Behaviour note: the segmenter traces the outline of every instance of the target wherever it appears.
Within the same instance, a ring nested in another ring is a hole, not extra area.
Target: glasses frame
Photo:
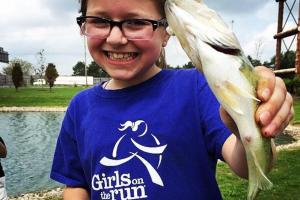
[[[108,23],[110,26],[110,28],[109,33],[110,33],[113,27],[116,26],[123,32],[122,27],[122,26],[125,22],[136,21],[134,20],[140,21],[138,20],[150,22],[152,25],[153,31],[154,31],[160,26],[167,27],[168,25],[166,17],[159,20],[143,19],[127,19],[119,21],[117,21],[101,17],[95,16],[80,16],[76,18],[77,23],[79,26],[81,30],[82,34],[88,36],[82,30],[83,24],[85,23],[86,19],[98,19]]]

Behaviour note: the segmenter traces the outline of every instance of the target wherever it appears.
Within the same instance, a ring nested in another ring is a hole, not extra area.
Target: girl
[[[109,81],[80,93],[73,98],[65,115],[58,140],[53,163],[51,178],[65,184],[64,199],[80,200],[89,199],[163,199],[222,199],[215,178],[216,163],[218,159],[224,160],[238,176],[247,177],[247,168],[244,150],[233,122],[221,108],[222,123],[219,113],[219,106],[202,75],[195,70],[163,70],[157,66],[157,61],[163,62],[161,55],[169,37],[165,29],[167,25],[164,14],[162,0],[83,0],[81,8],[82,17],[76,18],[83,34],[87,36],[88,47],[93,59],[112,77]],[[292,99],[281,79],[277,78],[267,68],[261,67],[256,69],[267,82],[259,83],[258,96],[263,102],[257,111],[256,118],[260,124],[265,137],[274,137],[285,128],[293,116]]]

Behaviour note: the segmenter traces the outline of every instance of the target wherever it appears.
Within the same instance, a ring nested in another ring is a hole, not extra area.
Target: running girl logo
[[[128,134],[123,134],[116,142],[113,148],[111,157],[104,157],[100,160],[100,164],[109,167],[113,167],[125,164],[133,159],[137,159],[144,165],[150,176],[153,183],[163,187],[164,185],[162,180],[160,176],[157,171],[162,161],[163,155],[162,155],[166,148],[168,144],[161,145],[160,141],[154,134],[150,133],[153,139],[155,146],[149,146],[143,145],[137,142]],[[99,174],[95,174],[92,179],[92,186],[94,190],[103,190],[101,193],[101,199],[113,199],[111,200],[119,199],[123,200],[132,199],[140,199],[147,198],[144,182],[143,178],[132,179],[130,173],[122,174],[121,175],[118,171],[114,171],[114,175],[107,177],[105,173]],[[121,127],[117,129],[121,132],[123,132],[130,127],[132,132],[137,132],[138,129],[140,133],[139,127],[143,127],[144,129],[141,134],[137,136],[141,138],[148,134],[148,126],[146,122],[142,120],[138,120],[134,122],[130,121],[126,121],[124,124],[120,124]],[[130,139],[131,144],[136,147],[137,151],[135,152],[128,152],[128,157],[118,157],[118,150],[119,146],[123,140],[127,135]],[[152,166],[146,159],[139,155],[139,152],[141,152],[158,156],[158,162],[156,166]],[[145,126],[139,126],[143,124]]]

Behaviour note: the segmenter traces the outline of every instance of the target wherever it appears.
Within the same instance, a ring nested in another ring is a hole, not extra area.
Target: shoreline
[[[0,108],[0,112],[65,112],[67,108],[68,107],[56,106],[52,106],[54,107],[48,106],[43,106],[33,107],[35,106],[23,107],[14,106],[10,107],[5,106],[1,107]]]
[[[49,190],[40,191],[36,192],[33,192],[21,194],[17,196],[12,196],[7,199],[11,200],[42,200],[49,199],[49,200],[53,198],[62,199],[63,188],[60,187]]]

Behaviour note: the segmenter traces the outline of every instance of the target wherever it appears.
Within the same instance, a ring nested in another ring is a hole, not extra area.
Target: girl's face
[[[160,54],[161,48],[166,45],[169,36],[166,32],[165,28],[161,26],[156,29],[153,33],[153,37],[148,40],[127,40],[118,26],[114,26],[111,31],[109,36],[105,39],[88,39],[88,47],[91,55],[96,62],[111,76],[113,81],[116,83],[118,82],[120,88],[125,87],[139,83],[151,77],[160,70],[154,65]],[[146,19],[159,20],[163,17],[159,10],[157,0],[88,0],[87,9],[87,16],[97,16],[107,18],[112,20],[119,21],[126,19]]]

